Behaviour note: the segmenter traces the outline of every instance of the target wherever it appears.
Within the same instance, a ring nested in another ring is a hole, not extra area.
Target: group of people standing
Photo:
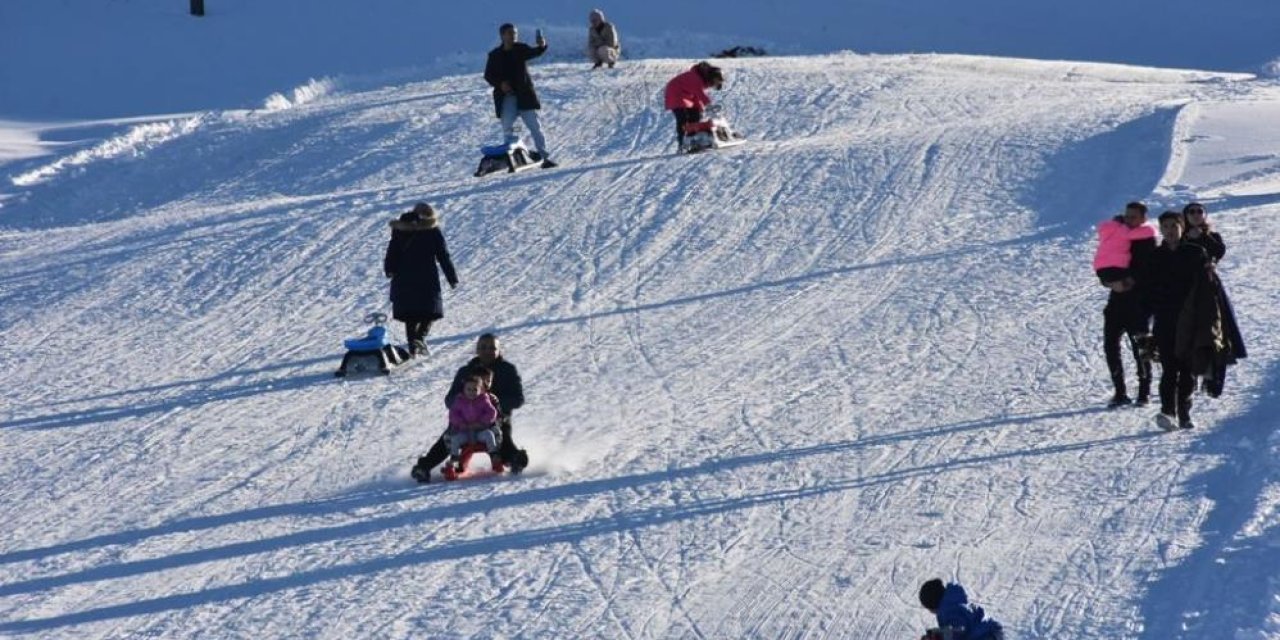
[[[1104,313],[1104,352],[1115,394],[1107,405],[1113,408],[1133,404],[1144,407],[1150,400],[1154,361],[1159,363],[1161,371],[1158,389],[1160,412],[1156,419],[1165,429],[1194,429],[1191,411],[1197,379],[1203,379],[1203,390],[1213,398],[1223,393],[1226,368],[1247,354],[1227,296],[1215,268],[1227,250],[1221,235],[1212,229],[1204,205],[1194,201],[1179,211],[1166,211],[1158,217],[1159,244],[1156,226],[1147,221],[1148,207],[1140,202],[1129,202],[1123,213],[1098,225],[1098,245],[1093,265],[1101,284],[1110,290]],[[1138,378],[1137,399],[1129,398],[1121,352],[1121,340],[1128,337]]]

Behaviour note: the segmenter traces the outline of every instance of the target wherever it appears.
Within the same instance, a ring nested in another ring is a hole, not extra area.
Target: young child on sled
[[[483,370],[473,370],[468,375],[461,394],[455,399],[449,411],[449,427],[446,435],[451,457],[456,461],[462,454],[463,448],[472,443],[483,444],[487,452],[495,455],[499,445],[500,434],[498,420],[500,414],[491,395],[488,391],[488,375]]]

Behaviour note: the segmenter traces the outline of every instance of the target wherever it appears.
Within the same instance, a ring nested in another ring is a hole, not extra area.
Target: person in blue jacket
[[[931,631],[937,637],[952,640],[1003,640],[1003,628],[995,619],[986,618],[983,608],[969,604],[964,588],[955,582],[944,585],[941,579],[935,578],[927,581],[920,587],[919,598],[922,606],[936,615],[938,628]]]

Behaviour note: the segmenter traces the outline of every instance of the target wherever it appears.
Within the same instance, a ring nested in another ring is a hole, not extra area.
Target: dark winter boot
[[[419,483],[430,483],[430,469],[423,466],[420,459],[419,463],[415,464],[411,470],[411,477]]]
[[[527,466],[529,462],[527,452],[523,449],[519,449],[512,455],[508,459],[507,463],[512,474],[520,474]]]
[[[417,358],[420,357],[424,357],[428,355],[428,349],[424,340],[418,339],[409,344],[409,350],[411,357]]]
[[[1141,407],[1145,406],[1149,403],[1150,399],[1151,382],[1150,378],[1140,378],[1139,383],[1139,388],[1135,405]]]
[[[1132,401],[1123,390],[1117,390],[1111,400],[1108,403],[1106,407],[1110,409],[1128,405],[1132,403]]]
[[[1112,398],[1107,405],[1108,408],[1115,408],[1131,404],[1131,400],[1127,395],[1123,371],[1112,371],[1112,378],[1115,392]]]
[[[558,163],[554,162],[549,158],[544,158],[540,166],[543,169],[548,169],[557,167]]]

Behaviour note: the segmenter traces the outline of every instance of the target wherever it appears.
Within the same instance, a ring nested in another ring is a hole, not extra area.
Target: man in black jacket
[[[1146,406],[1149,402],[1152,372],[1151,360],[1145,356],[1141,347],[1149,342],[1150,322],[1143,303],[1140,278],[1145,264],[1156,247],[1155,238],[1130,241],[1131,260],[1129,271],[1131,275],[1112,285],[1104,311],[1104,354],[1114,388],[1114,394],[1107,407],[1114,408],[1135,403],[1127,394],[1125,376],[1121,354],[1121,342],[1126,336],[1133,354],[1139,382],[1136,406]],[[1146,224],[1147,207],[1139,202],[1129,202],[1123,214],[1116,219],[1132,229]]]
[[[488,391],[498,398],[499,422],[502,438],[498,454],[514,473],[520,473],[528,464],[527,452],[515,446],[512,436],[512,412],[524,405],[522,381],[516,366],[502,357],[498,338],[493,333],[486,333],[477,338],[476,357],[458,369],[445,399],[445,406],[449,408],[464,386],[468,374],[474,367],[481,366],[492,372],[493,376]],[[412,476],[421,482],[428,482],[430,470],[443,462],[448,456],[448,448],[442,435],[425,456],[421,457],[411,472]]]
[[[541,106],[527,67],[527,61],[542,55],[547,49],[547,43],[539,31],[534,48],[518,41],[518,32],[514,25],[507,23],[498,27],[502,44],[489,52],[484,77],[493,88],[496,115],[501,121],[505,142],[512,142],[518,139],[514,132],[514,126],[517,115],[521,118],[533,139],[537,149],[532,159],[542,161],[542,168],[551,168],[557,166],[551,159],[541,127],[537,112]]]
[[[1167,211],[1158,217],[1163,241],[1152,253],[1145,267],[1144,289],[1154,315],[1154,335],[1157,341],[1162,371],[1159,386],[1161,409],[1157,420],[1164,429],[1178,428],[1189,429],[1195,426],[1190,417],[1195,380],[1189,360],[1178,357],[1176,350],[1179,316],[1196,280],[1204,269],[1212,268],[1212,262],[1200,246],[1183,241],[1184,219],[1179,212]]]

